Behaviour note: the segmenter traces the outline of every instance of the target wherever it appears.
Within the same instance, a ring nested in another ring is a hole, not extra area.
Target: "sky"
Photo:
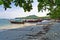
[[[23,8],[21,8],[18,6],[19,7],[14,6],[13,2],[11,5],[12,8],[9,8],[6,10],[5,11],[3,5],[0,5],[0,19],[3,18],[8,18],[8,19],[12,18],[21,17],[25,17],[31,15],[35,15],[40,17],[45,16],[47,15],[48,11],[48,10],[42,12],[38,12],[38,8],[37,7],[38,3],[37,0],[34,0],[34,3],[32,3],[33,7],[33,9],[29,12],[24,12]]]

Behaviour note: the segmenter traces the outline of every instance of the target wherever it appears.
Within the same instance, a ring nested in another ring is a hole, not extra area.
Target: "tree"
[[[59,11],[60,9],[59,8],[60,7],[60,0],[37,0],[39,4],[38,4],[38,12],[42,10],[42,11],[48,9],[50,11],[50,14],[52,14],[53,15],[54,14],[55,15],[57,13],[59,14],[60,11]],[[14,3],[15,4],[15,6],[19,6],[23,8],[25,12],[28,11],[32,10],[32,4],[34,1],[33,0],[0,0],[0,5],[4,5],[5,11],[7,8],[12,8],[10,7],[11,3]],[[58,9],[58,10],[57,10]],[[58,11],[59,11],[59,12]],[[53,17],[52,17],[53,18]]]
[[[12,8],[10,7],[11,3],[14,3],[16,7],[17,6],[21,7],[25,10],[23,11],[29,11],[33,8],[32,7],[33,0],[0,0],[0,5],[4,5],[5,10],[8,8]]]
[[[60,21],[60,7],[58,7],[53,10],[54,11],[49,12],[48,16],[49,14],[51,18],[55,19],[59,19]]]

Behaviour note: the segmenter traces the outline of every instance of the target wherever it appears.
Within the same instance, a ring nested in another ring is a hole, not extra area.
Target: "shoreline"
[[[0,32],[0,40],[47,40],[52,39],[53,40],[54,39],[55,40],[59,39],[58,36],[60,37],[59,34],[60,36],[60,31],[59,33],[60,27],[60,23],[55,23],[50,26],[42,26],[38,25],[28,26],[28,25],[25,27],[24,27],[20,28],[22,27],[14,29],[10,29],[6,31]],[[56,36],[58,38],[56,39],[55,38]],[[26,24],[25,23],[25,25],[26,25]],[[33,29],[32,30],[32,28],[33,28]],[[54,37],[53,36],[54,34]]]
[[[24,24],[12,24],[4,26],[1,26],[0,29],[1,30],[13,29],[19,28],[23,28],[27,26],[35,26],[37,24],[35,23],[30,24],[32,23],[26,23]]]
[[[9,39],[14,40],[21,40],[19,39],[24,40],[35,40],[36,37],[37,39],[38,40],[39,40],[43,38],[44,37],[45,37],[46,32],[43,30],[43,28],[44,26],[37,25],[33,24],[31,26],[30,22],[29,25],[26,24],[22,27],[16,28],[17,27],[13,27],[15,28],[17,29],[10,29],[6,31],[0,32],[0,40],[2,39],[3,40],[11,40]],[[41,36],[39,35],[43,35]],[[46,27],[45,26],[45,28],[46,28]],[[41,33],[41,32],[42,32],[43,33]],[[36,36],[35,37],[35,35],[36,35]]]

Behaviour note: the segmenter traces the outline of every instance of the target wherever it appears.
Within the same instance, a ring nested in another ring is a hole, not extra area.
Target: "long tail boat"
[[[25,22],[33,23],[36,22],[41,22],[43,20],[28,20],[26,21],[25,19]]]
[[[24,24],[24,22],[22,22],[10,21],[11,23],[18,24]]]
[[[11,23],[16,24],[24,24],[24,21],[18,21],[10,20]]]

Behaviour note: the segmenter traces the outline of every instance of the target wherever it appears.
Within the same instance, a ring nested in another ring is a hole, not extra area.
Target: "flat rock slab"
[[[11,29],[4,31],[0,32],[0,40],[34,40],[32,39],[28,39],[28,36],[27,38],[26,34],[30,34],[34,33],[32,34],[38,33],[38,32],[43,30],[43,27],[41,26],[32,26],[28,27],[28,26],[24,28],[12,29]]]

